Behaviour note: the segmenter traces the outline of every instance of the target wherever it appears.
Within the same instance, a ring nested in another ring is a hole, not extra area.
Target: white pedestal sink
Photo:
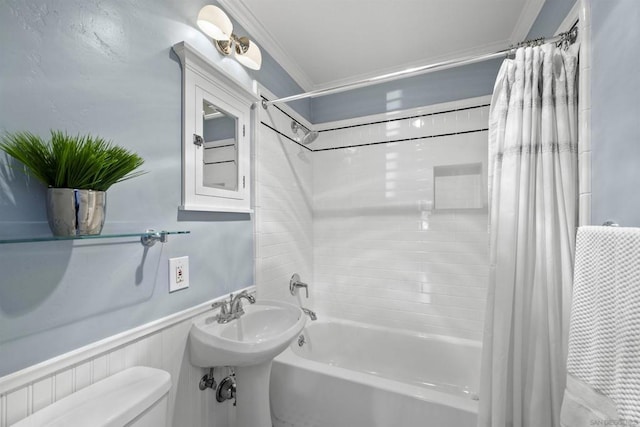
[[[302,330],[306,321],[306,317],[300,308],[294,305],[278,301],[264,300],[250,305],[244,304],[245,315],[228,323],[217,323],[215,311],[197,317],[191,327],[189,340],[191,361],[193,365],[200,367],[232,366],[236,368],[237,427],[272,427],[269,400],[269,382],[272,359],[283,351]]]

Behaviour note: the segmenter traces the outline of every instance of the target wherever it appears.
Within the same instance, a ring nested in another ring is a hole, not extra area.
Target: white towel
[[[567,382],[562,404],[561,413],[561,427],[568,427],[609,426],[622,425],[621,418],[618,413],[615,402],[606,396],[596,391],[589,385],[575,378],[571,375],[567,375]],[[627,427],[631,427],[630,423]]]
[[[578,228],[575,268],[567,369],[570,374],[615,401],[620,420],[627,425],[640,425],[640,228],[625,228],[588,226]]]

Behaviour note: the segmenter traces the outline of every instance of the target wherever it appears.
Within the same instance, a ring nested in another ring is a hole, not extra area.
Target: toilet
[[[170,374],[162,370],[146,367],[132,367],[99,381],[68,396],[48,406],[13,425],[13,427],[38,427],[42,426],[53,427],[121,427],[125,426],[146,427],[161,427],[170,425],[167,421],[168,393],[171,386]]]

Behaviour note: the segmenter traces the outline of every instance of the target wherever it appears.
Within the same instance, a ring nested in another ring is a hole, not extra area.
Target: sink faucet
[[[243,298],[247,299],[252,305],[256,301],[254,296],[250,294],[245,290],[236,295],[230,294],[229,301],[218,301],[212,304],[212,308],[215,309],[220,308],[220,312],[216,317],[218,323],[227,323],[238,318],[244,314],[244,311],[242,307],[241,300]]]
[[[239,317],[244,314],[244,311],[242,305],[241,299],[243,298],[247,300],[251,304],[255,303],[256,300],[254,296],[250,294],[245,290],[234,296],[231,295],[229,315],[234,319]]]

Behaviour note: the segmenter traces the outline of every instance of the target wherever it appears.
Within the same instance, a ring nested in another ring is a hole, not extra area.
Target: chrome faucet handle
[[[219,314],[214,317],[217,319],[218,323],[226,323],[230,320],[229,309],[226,301],[222,300],[224,301],[218,301],[214,302],[211,306],[214,310],[219,308],[220,309]]]
[[[291,278],[290,281],[289,285],[290,293],[293,295],[297,294],[296,293],[296,289],[300,288],[304,288],[306,292],[306,298],[309,298],[308,286],[309,285],[300,281],[300,276],[296,273],[294,273]]]
[[[214,302],[211,306],[213,310],[214,309],[220,308],[220,314],[222,315],[226,315],[228,314],[228,310],[227,301],[223,301],[218,301]]]

